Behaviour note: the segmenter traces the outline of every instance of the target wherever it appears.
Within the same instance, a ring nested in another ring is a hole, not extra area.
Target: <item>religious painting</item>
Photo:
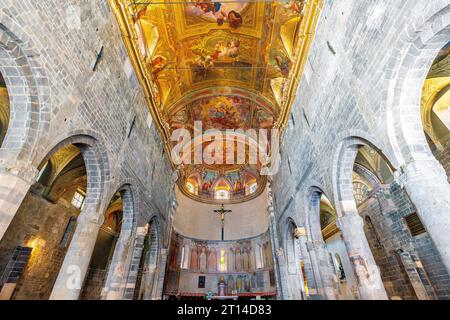
[[[194,84],[204,81],[209,80],[227,79],[241,81],[250,81],[252,78],[252,64],[249,59],[255,54],[251,52],[251,48],[255,47],[255,43],[247,38],[236,35],[232,35],[226,32],[219,31],[214,33],[210,36],[195,40],[187,45],[192,60],[190,64],[192,73],[192,80]]]
[[[253,128],[271,129],[273,127],[275,119],[274,118],[272,114],[263,109],[259,107],[255,109],[254,122]]]
[[[230,182],[231,183],[233,192],[236,194],[240,193],[244,191],[244,186],[242,180],[242,176],[240,171],[233,171],[227,173],[227,178]]]
[[[216,129],[222,131],[229,129],[271,129],[277,121],[279,113],[285,101],[292,69],[296,66],[301,28],[304,5],[303,1],[291,0],[283,3],[208,1],[190,0],[185,3],[171,4],[135,4],[128,6],[135,32],[130,35],[136,42],[135,51],[140,51],[151,96],[165,129],[173,130],[185,128],[193,132],[194,121],[202,121],[203,130]],[[259,186],[260,172],[255,173],[255,181],[244,181],[243,173],[249,169],[240,168],[238,173],[230,173],[237,168],[230,165],[237,160],[235,145],[225,144],[219,148],[220,142],[203,142],[203,153],[205,167],[196,166],[195,170],[200,173],[197,184],[188,177],[193,171],[183,171],[184,176],[183,183],[180,187],[185,194],[214,199],[214,188],[220,172],[229,183],[230,201],[236,201],[236,195],[250,196],[249,187]],[[203,179],[205,168],[211,172],[216,171],[215,177]],[[262,164],[258,163],[254,168],[260,170]],[[224,164],[216,164],[220,158]],[[269,132],[269,145],[272,139]]]
[[[287,78],[289,75],[292,63],[291,62],[287,55],[281,51],[274,49],[276,50],[272,50],[270,58],[271,58],[270,61],[271,65],[275,67],[275,69],[282,77]],[[274,75],[277,76],[279,75]]]
[[[284,8],[288,9],[295,13],[300,14],[304,14],[305,0],[289,0],[284,6]]]
[[[186,19],[188,24],[193,24],[200,19],[205,22],[215,22],[219,26],[226,24],[233,29],[239,28],[243,23],[242,11],[246,9],[249,3],[241,2],[226,2],[207,0],[191,0],[190,3],[185,6]]]
[[[193,103],[190,107],[193,113],[194,121],[202,121],[204,131],[205,130],[212,129],[223,130],[237,128],[247,130],[250,118],[251,103],[246,99],[241,98],[237,96],[216,96],[200,99]]]
[[[107,229],[112,231],[115,232],[119,232],[121,226],[123,213],[120,211],[116,211],[108,213],[105,219],[104,225]]]
[[[205,191],[210,191],[217,177],[217,173],[212,171],[205,171],[203,176],[202,183],[202,190]]]
[[[182,109],[174,114],[169,120],[169,124],[172,130],[174,130],[182,128],[186,128],[186,124],[188,124],[190,119],[190,114],[188,109]]]

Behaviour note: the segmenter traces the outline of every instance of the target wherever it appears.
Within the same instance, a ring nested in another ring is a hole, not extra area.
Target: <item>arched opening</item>
[[[301,245],[299,242],[299,229],[296,224],[292,219],[288,219],[285,237],[285,245],[288,282],[290,299],[297,300],[306,300],[310,299],[308,281],[305,275],[305,259],[304,254],[301,249]]]
[[[307,232],[308,240],[314,245],[314,250],[308,250],[311,268],[307,269],[306,274],[308,281],[317,293],[319,299],[326,299],[333,300],[342,298],[349,299],[354,298],[350,293],[346,294],[346,292],[342,293],[342,286],[346,287],[346,282],[340,283],[337,279],[336,267],[333,261],[332,256],[337,252],[341,253],[344,246],[340,232],[336,226],[336,212],[332,204],[323,191],[315,187],[311,187],[308,194],[309,200],[309,205],[307,219]]]
[[[142,252],[139,266],[137,279],[133,299],[136,300],[150,300],[155,298],[158,284],[158,271],[160,247],[158,227],[156,219],[152,219],[148,225],[146,226],[147,232],[144,239]],[[185,252],[185,258],[187,253]]]
[[[416,209],[407,194],[394,179],[392,167],[382,153],[369,144],[358,146],[353,168],[352,179],[353,193],[358,213],[364,224],[364,232],[372,254],[379,271],[388,297],[393,300],[434,299],[438,281],[432,268],[429,257],[440,260],[439,255],[417,214]],[[440,261],[438,274],[442,277],[449,278]],[[400,256],[398,252],[403,252]]]
[[[77,219],[85,205],[88,192],[87,184],[88,176],[85,163],[85,154],[86,146],[79,144],[68,144],[51,153],[39,167],[40,171],[34,184],[29,190],[0,242],[0,270],[2,291],[3,298],[18,299],[48,299],[64,259],[77,224]]]
[[[8,130],[10,114],[9,99],[8,91],[6,85],[6,83],[1,73],[0,74],[0,146],[2,145],[6,135],[7,130]]]
[[[359,299],[359,294],[356,281],[348,255],[342,232],[338,229],[336,222],[336,212],[330,200],[323,194],[321,194],[320,201],[320,223],[322,236],[325,243],[328,255],[329,261],[333,271],[333,283],[338,300],[348,300]]]
[[[96,242],[93,251],[86,276],[84,282],[80,295],[80,300],[96,300],[100,299],[102,290],[104,286],[109,272],[116,272],[119,270],[110,270],[110,267],[119,237],[121,232],[124,215],[123,199],[121,192],[117,192],[112,198],[104,215],[104,221],[98,233]]]
[[[448,177],[450,176],[450,165],[448,159],[450,152],[450,41],[439,53],[433,63],[425,80],[422,92],[421,105],[421,112],[422,122],[426,138],[432,152],[436,158],[445,169]]]

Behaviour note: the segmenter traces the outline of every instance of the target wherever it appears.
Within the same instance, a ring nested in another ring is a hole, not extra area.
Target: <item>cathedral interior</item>
[[[450,5],[448,0],[416,1],[362,0],[188,0],[184,1],[102,0],[0,0],[0,300],[450,300]]]

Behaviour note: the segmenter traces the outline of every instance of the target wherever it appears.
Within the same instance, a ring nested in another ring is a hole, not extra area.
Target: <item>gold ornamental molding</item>
[[[319,18],[324,5],[324,0],[318,0],[310,1],[307,2],[305,10],[305,15],[301,23],[299,36],[302,40],[298,41],[298,48],[294,51],[298,52],[298,56],[295,62],[293,73],[293,76],[291,76],[286,95],[285,103],[281,107],[281,112],[278,125],[274,126],[284,130],[292,110],[298,88],[300,84],[308,57],[312,46]]]
[[[119,0],[108,0],[111,8],[117,20],[121,35],[129,56],[132,66],[133,66],[139,81],[144,90],[146,100],[152,117],[157,126],[158,130],[162,136],[165,143],[165,148],[169,157],[170,157],[170,150],[167,142],[170,141],[171,134],[169,129],[162,117],[161,113],[154,102],[154,99],[151,88],[151,76],[149,75],[145,66],[145,62],[139,52],[139,49],[136,45],[138,37],[132,27],[133,23],[132,18],[127,13],[126,4]]]

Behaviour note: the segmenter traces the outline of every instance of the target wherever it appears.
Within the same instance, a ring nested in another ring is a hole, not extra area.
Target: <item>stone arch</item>
[[[288,299],[297,300],[303,300],[307,299],[305,279],[303,269],[309,269],[310,264],[309,253],[305,249],[299,234],[299,225],[294,217],[289,217],[284,220],[283,227],[283,237],[285,256],[285,262],[286,264],[285,269],[287,297]],[[306,272],[306,277],[308,278],[311,276]],[[314,283],[311,287],[315,287]]]
[[[371,148],[380,155],[390,168],[393,168],[392,164],[382,151],[371,142],[363,138],[356,136],[348,136],[341,141],[336,149],[333,170],[333,182],[334,200],[337,218],[337,226],[341,230],[349,257],[353,267],[353,270],[358,280],[358,288],[362,299],[387,299],[387,297],[380,274],[373,256],[363,228],[365,223],[358,213],[357,204],[354,196],[353,183],[353,176],[354,166],[359,148],[366,146]]]
[[[306,189],[305,196],[305,202],[306,206],[305,211],[306,213],[305,226],[307,230],[308,236],[311,241],[323,241],[320,219],[320,204],[322,195],[330,199],[321,187],[315,186],[311,186]]]
[[[89,135],[74,133],[72,136],[69,132],[68,134],[55,140],[53,144],[41,153],[41,157],[36,157],[26,170],[20,170],[13,176],[9,173],[1,179],[7,179],[10,183],[10,188],[9,193],[5,191],[3,196],[0,197],[0,204],[5,205],[5,209],[0,209],[0,213],[3,217],[3,222],[0,226],[0,238],[1,238],[15,215],[28,191],[35,181],[35,178],[38,174],[38,169],[42,167],[50,158],[54,154],[62,148],[72,144],[79,148],[83,158],[86,168],[87,184],[85,208],[78,219],[101,221],[101,217],[97,213],[101,207],[103,194],[109,180],[109,171],[108,158],[105,149],[98,140]],[[23,178],[28,175],[27,179]],[[18,179],[18,182],[13,181]]]
[[[434,159],[424,134],[420,110],[423,84],[430,69],[439,51],[450,40],[450,5],[446,5],[435,10],[423,24],[410,24],[410,28],[405,28],[400,36],[397,47],[387,64],[394,68],[385,76],[389,81],[387,92],[387,98],[386,105],[389,140],[393,148],[396,159],[402,165],[415,160],[425,160]],[[400,51],[401,57],[397,56]]]
[[[342,217],[347,212],[357,212],[357,207],[353,192],[352,174],[354,170],[355,162],[358,151],[360,147],[366,146],[371,148],[377,152],[392,170],[394,168],[391,161],[387,158],[383,152],[371,142],[363,138],[356,136],[349,136],[341,141],[336,150],[333,168],[333,186],[334,200],[337,217]]]
[[[92,206],[92,211],[96,213],[95,219],[101,224],[103,215],[99,214],[108,203],[104,198],[105,190],[107,190],[110,179],[109,168],[109,158],[106,149],[93,132],[81,131],[75,131],[64,135],[54,140],[57,141],[41,153],[44,155],[34,157],[32,166],[40,169],[50,158],[58,150],[71,144],[77,146],[80,150],[86,165],[87,177],[87,189],[86,206]]]
[[[67,241],[63,247],[57,247],[61,250],[58,256],[46,256],[49,260],[52,266],[51,272],[49,271],[45,277],[49,279],[50,289],[55,288],[53,282],[58,274],[58,269],[60,274],[66,270],[68,263],[66,259],[70,256],[68,252],[76,245],[75,234],[80,225],[86,222],[95,224],[102,220],[97,214],[98,209],[101,205],[104,188],[102,181],[104,181],[104,162],[98,157],[99,142],[91,136],[75,135],[64,137],[60,140],[56,140],[41,156],[34,159],[35,164],[32,168],[42,168],[49,159],[66,147],[73,146],[77,147],[78,158],[82,158],[82,163],[83,169],[77,169],[77,173],[86,177],[83,183],[83,196],[86,190],[86,198],[83,199],[83,206],[76,207],[77,209],[70,210],[68,207],[64,209],[64,213],[71,213],[74,223],[64,231],[66,221],[62,221],[61,228],[57,225],[53,226],[51,231],[53,235],[61,234],[68,239],[73,239]],[[18,214],[18,220],[22,219],[23,214],[29,214],[28,210],[23,210],[32,203],[48,203],[48,207],[41,207],[50,212],[53,210],[60,210],[57,204],[47,200],[48,198],[41,197],[43,202],[39,202],[40,191],[36,192],[40,188],[38,184],[35,184],[35,174],[30,179],[30,183],[24,189],[20,198],[16,199],[15,208],[10,210],[10,215],[11,219],[8,223],[8,227],[11,222],[13,217]],[[34,187],[34,197],[29,191],[33,183]],[[52,248],[52,244],[47,239],[47,247]],[[43,297],[48,293],[43,290]],[[54,279],[52,272],[56,272]],[[70,204],[70,199],[65,200]],[[64,232],[70,231],[67,235]],[[64,218],[64,214],[59,215]],[[83,232],[78,229],[78,233]],[[36,206],[37,211],[40,207]],[[68,187],[66,191],[71,190]],[[24,207],[20,207],[23,203]]]
[[[333,276],[332,267],[329,260],[324,239],[322,233],[320,219],[320,206],[322,194],[323,195],[327,196],[321,188],[315,186],[311,186],[306,189],[305,196],[305,210],[306,214],[305,225],[307,237],[311,247],[310,253],[310,257],[312,268],[311,272],[314,278],[314,283],[317,289],[317,294],[321,297],[331,300],[336,300],[336,295],[334,291],[332,279]]]
[[[151,227],[150,228],[149,232],[151,245],[150,250],[151,252],[149,261],[149,265],[156,267],[158,265],[159,251],[161,247],[160,237],[159,230],[159,223],[157,217],[153,217],[150,221],[149,226]]]
[[[158,215],[153,215],[146,227],[146,233],[143,240],[143,248],[140,254],[140,260],[138,268],[138,280],[135,287],[134,294],[134,299],[139,300],[152,300],[158,298],[159,277],[162,272],[158,272],[158,268],[162,268],[160,252],[162,246],[160,232],[160,225]],[[166,270],[159,270],[163,272]]]
[[[8,129],[0,152],[0,156],[7,167],[15,166],[14,161],[28,161],[32,155],[40,135],[48,126],[48,119],[50,115],[50,107],[49,82],[39,61],[39,55],[34,50],[33,42],[16,22],[6,14],[0,11],[0,61],[1,59],[0,70],[6,82],[10,104],[10,117]]]
[[[134,198],[134,193],[130,184],[126,183],[119,187],[114,194],[120,193],[122,201],[123,216],[120,233],[114,252],[112,259],[107,272],[107,276],[102,293],[102,297],[109,300],[112,299],[116,300],[124,298],[128,276],[130,270],[133,251],[133,236],[136,230],[136,206]]]
[[[284,245],[286,252],[286,258],[287,268],[288,274],[297,274],[296,264],[298,253],[296,252],[295,243],[294,233],[297,228],[297,224],[295,222],[293,218],[290,217],[286,219],[285,226],[284,239],[285,245]]]

